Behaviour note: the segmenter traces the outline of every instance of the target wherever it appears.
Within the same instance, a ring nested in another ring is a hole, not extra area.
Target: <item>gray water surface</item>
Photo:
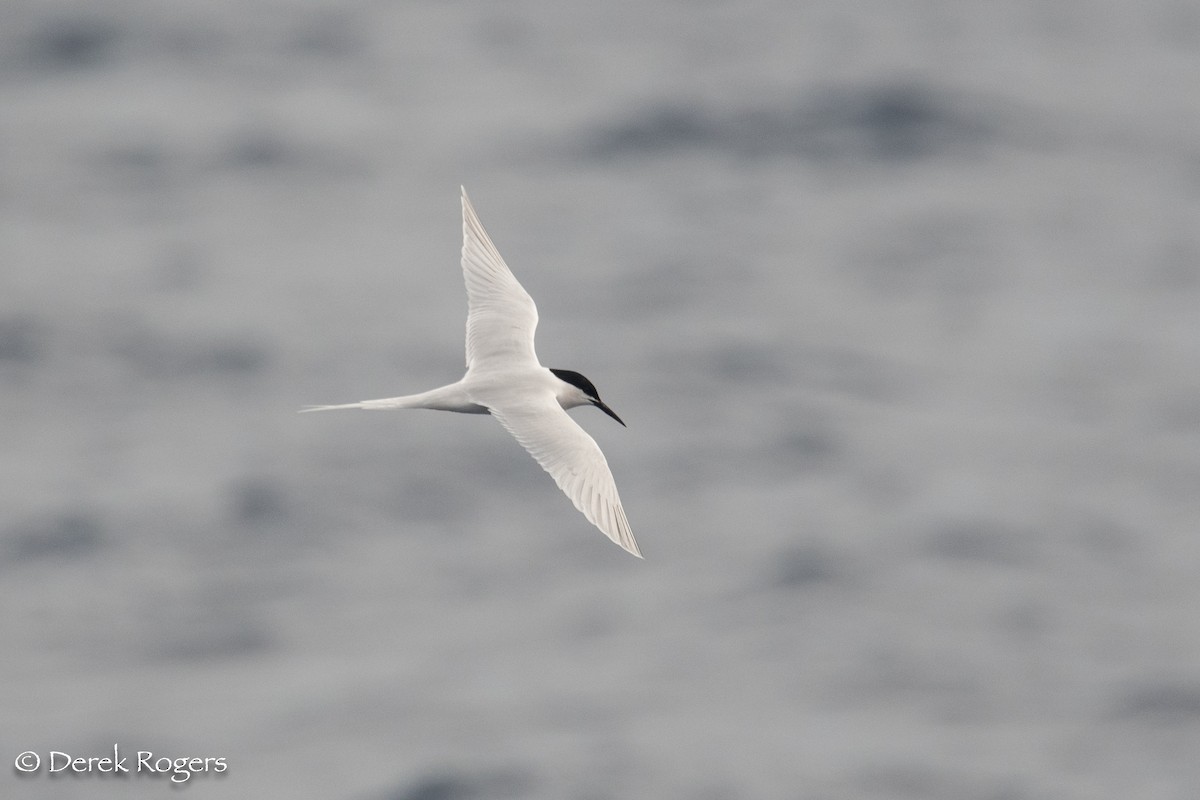
[[[1190,3],[485,3],[89,2],[10,2],[0,32],[0,749],[0,795],[16,798],[155,798],[175,794],[168,775],[21,775],[12,765],[22,751],[225,758],[225,773],[198,772],[183,787],[190,798],[401,800],[680,798],[1079,800],[1194,797],[1200,782],[1200,96],[1200,16]],[[539,304],[542,362],[587,373],[629,428],[582,408],[574,416],[604,447],[646,560],[633,559],[592,529],[494,420],[429,412],[297,416],[300,406],[416,392],[460,377],[465,300],[459,268],[458,184],[465,184],[500,251]]]

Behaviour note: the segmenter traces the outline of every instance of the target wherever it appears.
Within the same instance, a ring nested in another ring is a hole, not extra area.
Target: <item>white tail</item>
[[[386,398],[388,399],[373,400],[354,403],[331,405],[313,405],[302,408],[298,413],[304,413],[308,412],[350,409],[383,410],[417,406],[407,406],[396,403],[404,398]]]
[[[304,407],[301,412],[353,409],[374,410],[385,410],[419,408],[482,414],[489,413],[488,409],[473,402],[462,387],[460,382],[418,394],[335,405],[318,405]]]

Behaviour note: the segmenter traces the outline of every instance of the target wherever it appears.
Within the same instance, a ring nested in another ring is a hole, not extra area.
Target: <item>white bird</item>
[[[539,463],[584,516],[618,545],[639,558],[641,554],[631,531],[608,464],[597,444],[565,411],[580,405],[593,405],[624,426],[624,422],[601,400],[593,383],[575,371],[543,368],[534,351],[534,336],[538,318],[535,303],[509,269],[483,227],[463,187],[462,198],[464,240],[461,261],[468,297],[466,332],[466,373],[460,381],[418,394],[337,405],[311,406],[302,411],[346,409],[384,410],[420,408],[493,415]]]

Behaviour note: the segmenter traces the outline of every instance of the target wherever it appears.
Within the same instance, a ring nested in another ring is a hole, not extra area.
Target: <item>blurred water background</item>
[[[1200,780],[1200,10],[1191,2],[380,2],[6,0],[0,27],[0,783],[4,798],[167,797],[166,777],[23,776],[10,766],[22,750],[226,757],[228,772],[192,777],[188,797],[381,800],[727,798],[1018,800],[1196,798]],[[587,373],[629,430],[588,409],[574,412],[607,453],[646,562],[629,557],[588,525],[493,420],[429,412],[297,416],[298,407],[419,391],[460,377],[465,299],[458,263],[460,182],[541,313],[542,362]]]

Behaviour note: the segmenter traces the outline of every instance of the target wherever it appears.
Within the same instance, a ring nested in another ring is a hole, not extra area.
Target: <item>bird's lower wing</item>
[[[614,542],[635,556],[642,557],[624,512],[610,469],[600,447],[562,408],[551,394],[543,400],[504,407],[491,406],[492,413],[502,424],[551,476],[580,512]]]

